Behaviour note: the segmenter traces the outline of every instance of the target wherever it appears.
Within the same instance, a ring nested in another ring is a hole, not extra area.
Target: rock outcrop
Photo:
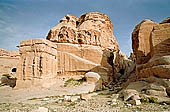
[[[89,72],[85,74],[85,78],[87,82],[95,85],[94,91],[95,89],[95,91],[98,90],[102,90],[102,81],[101,76],[97,73],[93,72]]]
[[[11,73],[13,68],[16,68],[18,63],[19,57],[19,52],[17,51],[9,51],[4,49],[0,49],[0,78],[1,76],[1,75],[6,74],[10,74]]]
[[[107,47],[115,47],[115,49],[118,49],[118,44],[113,34],[113,26],[109,18],[104,14],[102,14],[98,12],[92,12],[84,14],[79,18],[71,15],[66,15],[60,22],[59,24],[51,29],[48,34],[47,39],[52,41],[57,42],[75,43],[85,44],[98,46]]]
[[[26,85],[27,86],[31,84],[36,85],[42,83],[43,79],[54,79],[57,77],[63,77],[61,76],[71,77],[77,75],[83,75],[88,72],[94,72],[98,73],[101,77],[103,84],[107,84],[111,81],[116,80],[115,73],[120,71],[120,69],[124,69],[121,75],[130,73],[129,67],[131,64],[126,62],[128,59],[124,55],[120,53],[120,50],[117,42],[113,34],[113,26],[109,18],[104,14],[97,12],[92,12],[84,14],[78,18],[71,15],[67,15],[62,19],[60,20],[59,24],[51,29],[47,36],[47,40],[41,39],[34,39],[20,42],[19,48],[21,56],[19,63],[17,75],[18,82],[17,85],[23,85],[23,82],[27,82]],[[122,60],[121,64],[118,60]]]
[[[67,15],[62,19],[60,20],[59,24],[52,28],[48,33],[47,40],[41,39],[34,39],[20,42],[19,49],[21,56],[19,63],[17,75],[17,86],[21,85],[22,87],[25,83],[26,86],[31,85],[43,85],[40,83],[46,84],[44,82],[50,83],[52,79],[65,76],[65,77],[69,77],[83,75],[88,72],[94,72],[98,73],[101,77],[103,84],[107,84],[114,80],[116,80],[121,77],[127,78],[127,76],[134,70],[134,66],[133,62],[128,59],[123,53],[121,53],[117,42],[113,34],[113,26],[109,18],[104,14],[97,12],[92,12],[84,14],[78,18],[71,15]],[[46,80],[49,79],[50,81]]]
[[[147,31],[149,35],[148,36],[143,34],[142,36],[138,35],[136,36],[132,35],[133,44],[134,44],[133,46],[137,45],[141,45],[141,47],[145,47],[148,46],[147,56],[144,58],[139,57],[139,53],[136,52],[135,47],[133,47],[136,57],[136,62],[137,66],[136,69],[136,73],[140,79],[140,77],[148,77],[153,75],[158,77],[165,78],[170,78],[170,23],[168,23],[169,19],[168,18],[164,21],[160,23],[162,24],[157,24],[153,22],[150,21],[150,25],[151,29],[150,30],[146,28],[145,28]],[[134,41],[135,39],[139,39],[137,38],[141,38],[145,41]],[[139,29],[139,32],[142,32],[142,29]],[[142,54],[144,53],[143,51]],[[147,24],[146,26],[148,26]],[[135,33],[135,30],[134,31]],[[145,60],[147,61],[144,61]]]
[[[17,87],[31,87],[32,85],[37,86],[41,85],[46,86],[49,82],[49,86],[51,81],[52,80],[56,77],[57,69],[57,61],[58,63],[57,54],[57,46],[53,43],[47,40],[41,39],[34,39],[30,40],[26,40],[21,42],[19,46],[19,49],[21,56],[19,60],[19,63],[17,67]]]
[[[136,57],[136,64],[143,64],[147,62],[149,62],[147,61],[151,58],[150,54],[151,50],[151,34],[153,30],[153,27],[158,24],[150,20],[144,20],[136,26],[132,34],[132,47],[134,54]]]

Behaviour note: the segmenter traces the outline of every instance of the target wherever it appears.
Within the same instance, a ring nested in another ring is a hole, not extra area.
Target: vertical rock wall
[[[34,39],[30,40],[22,41],[20,44],[19,49],[21,57],[20,56],[19,63],[17,69],[17,86],[25,86],[21,84],[23,83],[24,81],[29,82],[24,84],[32,83],[30,84],[33,85],[35,84],[33,83],[37,83],[39,82],[34,80],[45,79],[51,79],[55,77],[56,77],[57,73],[57,53],[56,46],[51,42],[47,40],[41,39]]]
[[[136,57],[136,64],[143,64],[147,62],[151,57],[150,55],[151,49],[151,33],[153,29],[154,26],[157,25],[156,23],[150,20],[144,20],[136,26],[132,34],[132,48],[134,53]]]
[[[0,49],[0,78],[1,76],[1,75],[6,74],[10,74],[12,69],[17,67],[17,64],[19,60],[19,52],[17,51],[9,51],[4,49]]]
[[[137,58],[136,61],[137,65],[136,70],[136,74],[137,74],[139,78],[144,77],[148,77],[153,75],[158,77],[165,78],[170,78],[170,22],[168,17],[167,19],[162,22],[159,24],[153,23],[155,22],[150,22],[149,27],[147,26],[149,25],[144,26],[149,28],[152,30],[150,30],[146,28],[147,32],[151,35],[149,36],[143,34],[145,33],[140,27],[138,32],[141,32],[141,36],[139,35],[135,35],[137,36],[132,35],[133,44],[134,44],[133,46],[137,45],[141,45],[141,48],[143,48],[147,46],[149,46],[148,49],[150,48],[150,50],[148,50],[148,54],[150,54],[150,58],[144,58],[145,61],[141,62],[142,58],[138,56],[140,55],[139,54],[135,48],[134,46],[133,49],[133,50]],[[134,41],[134,39],[136,39],[140,38],[143,37],[141,38],[147,42],[139,41]],[[148,36],[151,39],[147,40]],[[146,24],[141,24],[141,26],[144,25]],[[150,44],[147,43],[149,42]],[[135,33],[135,30],[134,31]]]

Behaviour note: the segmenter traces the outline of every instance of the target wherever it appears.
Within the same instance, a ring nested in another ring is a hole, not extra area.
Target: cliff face
[[[30,85],[37,86],[49,85],[55,82],[55,78],[62,77],[66,77],[79,76],[83,75],[88,72],[97,72],[101,77],[103,81],[103,84],[107,84],[112,81],[121,80],[127,80],[130,74],[136,74],[137,78],[145,77],[149,77],[150,75],[154,75],[165,78],[170,78],[170,39],[170,27],[169,18],[158,24],[150,20],[144,20],[136,26],[132,34],[132,41],[133,55],[131,55],[132,60],[128,59],[120,50],[116,39],[113,34],[113,26],[109,18],[104,14],[97,12],[92,12],[84,14],[78,18],[71,15],[67,15],[62,19],[60,20],[59,24],[52,28],[50,30],[46,39],[35,39],[22,41],[19,46],[20,56],[19,63],[17,67],[17,87],[21,86],[29,87]],[[10,56],[10,54],[4,51],[0,55]],[[135,65],[133,61],[136,61],[136,67]]]
[[[144,20],[136,26],[132,34],[132,48],[134,53],[136,57],[136,64],[143,64],[147,62],[151,57],[150,53],[151,51],[152,42],[151,41],[151,34],[155,25],[156,25],[158,24],[150,20]]]
[[[16,68],[19,60],[19,52],[17,51],[9,51],[4,49],[0,49],[0,76],[4,74],[10,74],[13,68]]]
[[[128,59],[124,61],[125,56],[121,54],[118,44],[113,34],[113,26],[109,18],[104,14],[97,12],[91,12],[84,14],[78,18],[71,15],[66,15],[64,18],[60,20],[59,24],[52,28],[50,30],[46,39],[34,39],[30,40],[22,41],[19,46],[19,50],[21,55],[18,66],[17,77],[18,81],[17,82],[17,87],[21,87],[23,86],[28,87],[28,85],[38,85],[43,86],[47,81],[47,85],[50,85],[50,82],[55,82],[51,80],[60,77],[67,77],[78,76],[83,75],[88,72],[97,72],[102,78],[103,84],[107,84],[111,81],[116,80],[115,72],[119,72],[122,68],[125,72],[119,74],[119,75],[130,74],[131,70],[126,71],[130,64],[126,64]],[[122,63],[119,63],[119,60],[122,60]]]
[[[136,65],[137,63],[136,74],[140,77],[148,77],[152,75],[153,75],[164,78],[170,78],[170,36],[170,25],[169,18],[166,19],[159,24],[157,24],[155,23],[150,21],[150,22],[146,24],[145,22],[140,23],[140,26],[142,27],[143,24],[144,28],[144,32],[142,28],[140,28],[138,28],[138,35],[135,35],[136,29],[135,27],[135,29],[132,36],[133,44],[133,50],[136,56]],[[139,53],[138,50],[139,48],[141,48]],[[135,41],[135,40],[139,40],[140,41]],[[147,34],[144,33],[148,32],[147,33]],[[142,53],[143,55],[143,56],[141,55]]]
[[[62,20],[61,18],[60,23],[51,29],[50,30],[48,34],[47,39],[55,42],[59,42],[76,43],[91,45],[106,47],[116,47],[114,48],[118,49],[118,44],[113,34],[113,26],[109,18],[104,14],[97,12],[92,12],[84,14],[78,18],[71,15],[66,15]]]

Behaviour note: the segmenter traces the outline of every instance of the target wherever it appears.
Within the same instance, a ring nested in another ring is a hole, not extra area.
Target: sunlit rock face
[[[3,49],[0,48],[0,77],[4,74],[10,74],[12,71],[12,69],[16,69],[19,59],[19,51],[10,51]]]
[[[104,14],[97,12],[91,12],[82,15],[78,18],[69,14],[64,17],[55,27],[51,28],[46,39],[39,39],[25,40],[21,42],[19,46],[19,50],[21,55],[18,66],[17,77],[17,87],[29,87],[29,85],[38,86],[48,86],[52,83],[54,83],[53,79],[60,77],[66,77],[79,76],[83,75],[88,72],[95,72],[99,74],[102,78],[103,84],[107,84],[111,81],[115,80],[115,76],[114,72],[120,71],[121,68],[125,69],[127,67],[122,66],[123,62],[119,65],[120,54],[120,50],[117,42],[113,34],[113,26],[109,18]]]
[[[97,12],[92,12],[81,15],[79,18],[71,15],[67,15],[62,19],[60,21],[55,27],[51,28],[48,34],[47,39],[56,42],[63,42],[74,43],[78,43],[92,45],[106,47],[113,47],[118,48],[118,45],[116,40],[113,34],[113,26],[109,18],[104,14]]]
[[[167,18],[159,24],[157,24],[153,22],[150,21],[149,25],[150,26],[146,25],[147,27],[144,28],[145,32],[147,32],[149,35],[142,33],[142,28],[138,28],[138,35],[133,35],[132,35],[133,45],[133,49],[137,59],[136,60],[137,67],[136,68],[136,72],[139,77],[148,77],[153,75],[158,77],[165,78],[170,78],[170,27],[169,18]],[[138,53],[135,46],[139,46],[138,49],[141,45],[141,48],[146,48],[144,49],[140,49],[140,53]],[[144,50],[147,50],[146,55],[144,51]],[[143,56],[140,55],[141,52]],[[143,24],[146,24],[144,21]],[[135,41],[136,38],[138,41]],[[135,29],[133,33],[134,34],[135,30],[136,31]],[[139,40],[141,38],[142,41]],[[141,27],[142,25],[142,24],[140,25]]]
[[[147,62],[151,57],[150,53],[151,51],[152,42],[151,41],[151,34],[154,26],[158,24],[150,20],[143,20],[142,22],[137,25],[136,26],[132,34],[132,48],[134,53],[136,57],[136,64],[143,64]]]

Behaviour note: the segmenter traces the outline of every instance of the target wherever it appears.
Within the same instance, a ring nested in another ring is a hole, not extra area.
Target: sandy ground
[[[91,93],[91,94],[96,93],[98,94],[94,96],[89,100],[88,101],[82,100],[80,100],[80,99],[73,102],[67,101],[64,100],[64,95],[78,96],[82,93],[86,93],[88,88],[92,85],[79,85],[81,86],[71,87],[68,88],[66,87],[55,88],[55,86],[52,87],[47,89],[48,88],[41,88],[21,89],[13,89],[7,86],[0,87],[0,112],[148,112],[146,111],[155,112],[170,112],[170,106],[166,104],[146,103],[142,103],[142,104],[138,106],[132,105],[127,102],[122,101],[121,99],[117,99],[116,102],[113,102],[113,99],[115,99],[115,95],[114,91],[104,90]]]
[[[88,93],[90,88],[92,88],[93,85],[89,84],[82,84],[82,85],[71,87],[60,87],[53,85],[52,87],[48,88],[36,88],[20,89],[15,89],[14,87],[14,89],[8,86],[6,86],[0,87],[0,103],[12,103],[25,102],[26,100],[26,103],[28,99],[35,98],[51,96],[57,96],[68,95],[72,95],[84,93]]]

